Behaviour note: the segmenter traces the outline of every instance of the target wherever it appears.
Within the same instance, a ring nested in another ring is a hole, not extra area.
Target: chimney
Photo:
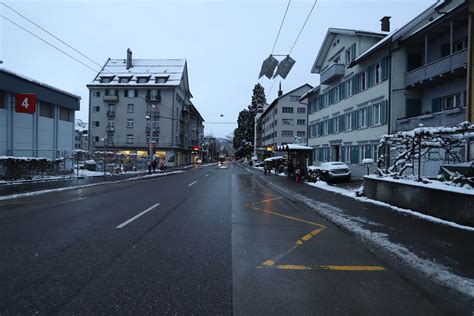
[[[281,87],[281,82],[280,80],[279,86],[278,97],[282,96],[283,94]]]
[[[385,16],[380,20],[381,22],[381,31],[386,32],[390,32],[390,16]]]
[[[133,67],[132,62],[132,52],[128,47],[127,51],[126,68],[127,69],[131,69],[129,68]]]

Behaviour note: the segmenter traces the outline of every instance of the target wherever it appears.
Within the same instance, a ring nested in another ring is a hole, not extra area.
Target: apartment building
[[[383,134],[412,129],[419,126],[452,126],[466,120],[467,42],[467,1],[442,1],[432,5],[404,26],[390,33],[389,16],[381,19],[383,32],[373,33],[353,30],[329,29],[311,71],[320,74],[320,86],[310,90],[301,98],[309,101],[309,145],[315,148],[313,154],[313,162],[317,164],[322,161],[339,160],[350,164],[352,169],[360,172],[362,158],[378,158],[377,145]],[[432,153],[442,156],[443,153]]]
[[[43,157],[53,159],[72,155],[74,147],[74,123],[75,113],[80,107],[80,97],[38,81],[5,69],[0,69],[0,156]]]
[[[280,83],[280,88],[278,92],[278,97],[264,109],[258,120],[257,125],[259,129],[257,133],[257,144],[265,148],[269,147],[273,148],[297,141],[303,143],[307,143],[307,105],[299,102],[302,95],[307,91],[313,87],[308,84],[305,84],[288,92],[283,94]]]
[[[89,146],[88,148],[89,143],[88,136],[88,130],[80,130],[76,129],[75,132],[75,149],[89,151]]]
[[[309,134],[308,145],[314,148],[313,153],[313,163],[317,164],[323,161],[344,161],[350,164],[357,165],[365,158],[374,158],[377,154],[376,149],[381,136],[389,131],[387,126],[389,62],[386,51],[380,51],[356,65],[352,65],[353,61],[367,50],[386,36],[387,32],[371,32],[354,30],[330,28],[327,33],[310,72],[320,74],[320,85],[304,94],[301,100],[308,100],[309,120],[308,128]]]
[[[127,49],[127,59],[109,59],[91,83],[87,85],[90,91],[89,116],[89,142],[91,150],[104,150],[136,155],[138,157],[144,157],[149,155],[150,147],[153,154],[165,159],[168,166],[191,164],[194,146],[198,146],[202,142],[203,126],[203,119],[191,101],[192,95],[189,88],[187,65],[186,59],[133,59],[131,50]]]

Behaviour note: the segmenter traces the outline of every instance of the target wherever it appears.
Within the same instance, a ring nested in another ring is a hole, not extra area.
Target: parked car
[[[320,166],[312,168],[316,173],[320,179],[327,182],[333,180],[344,180],[349,181],[351,177],[351,173],[349,167],[343,162],[323,162]]]

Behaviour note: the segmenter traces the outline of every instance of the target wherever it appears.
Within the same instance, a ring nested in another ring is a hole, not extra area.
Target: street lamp
[[[104,178],[106,175],[106,164],[105,160],[106,152],[105,145],[106,147],[106,139],[107,138],[103,137],[100,139],[104,142],[103,151],[103,166]]]

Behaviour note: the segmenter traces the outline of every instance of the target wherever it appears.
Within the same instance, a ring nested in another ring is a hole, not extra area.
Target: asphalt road
[[[370,244],[356,238],[337,227],[290,196],[274,191],[258,176],[234,165],[227,169],[214,166],[188,170],[172,176],[51,193],[0,202],[0,314],[220,314],[433,314],[470,313],[469,305],[456,302],[438,290],[429,291],[430,280],[412,278],[396,267],[397,263],[371,248]]]

